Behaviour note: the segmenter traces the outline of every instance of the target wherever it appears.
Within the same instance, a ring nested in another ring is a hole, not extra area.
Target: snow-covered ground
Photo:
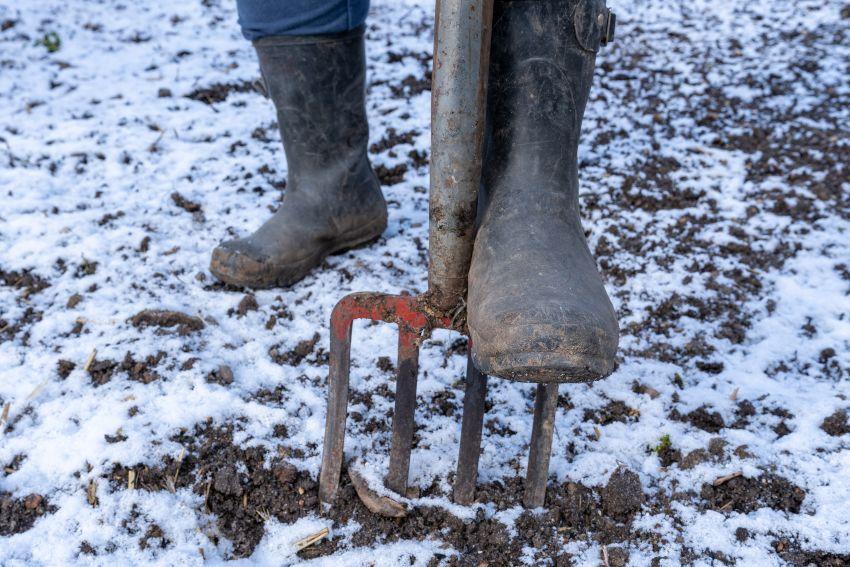
[[[377,245],[336,256],[294,288],[249,293],[217,284],[206,269],[210,251],[220,240],[253,230],[279,202],[286,171],[271,104],[249,87],[258,72],[252,48],[239,34],[232,2],[37,1],[0,5],[0,565],[192,564],[237,558],[245,564],[276,565],[312,560],[318,565],[527,563],[638,565],[846,565],[850,563],[850,431],[844,411],[850,408],[850,6],[842,1],[611,0],[619,19],[618,40],[601,53],[580,151],[585,226],[621,320],[621,361],[614,376],[592,385],[562,385],[551,468],[549,513],[523,514],[517,500],[531,426],[532,386],[491,379],[480,469],[480,502],[471,508],[454,507],[449,498],[458,440],[466,346],[456,336],[439,332],[423,346],[411,482],[422,490],[407,520],[375,520],[344,490],[343,512],[323,517],[314,504],[324,422],[329,310],[351,290],[423,291],[426,284],[429,91],[432,3],[426,0],[375,0],[368,35],[372,153],[390,205],[390,226]],[[387,464],[395,335],[390,325],[355,327],[347,456],[363,459],[364,474],[377,479]],[[643,506],[618,517],[605,503],[609,478],[619,466],[638,474]],[[168,309],[194,317],[181,328],[146,326],[132,317],[145,309]],[[293,543],[328,526],[330,537],[296,556]]]

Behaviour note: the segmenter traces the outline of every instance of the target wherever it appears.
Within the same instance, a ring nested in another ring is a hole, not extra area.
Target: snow
[[[326,364],[308,358],[296,364],[277,364],[267,353],[278,344],[282,353],[318,333],[326,350],[330,309],[351,291],[424,291],[427,241],[427,168],[410,168],[403,183],[383,188],[390,205],[390,226],[378,244],[327,259],[326,266],[290,289],[256,292],[260,309],[239,317],[229,315],[245,294],[212,288],[208,254],[219,241],[258,227],[278,200],[286,169],[270,104],[254,92],[234,93],[213,106],[184,97],[197,88],[255,79],[255,54],[239,34],[232,2],[91,3],[47,1],[0,5],[0,19],[18,22],[0,36],[0,270],[38,273],[51,286],[28,297],[10,286],[0,286],[0,319],[15,323],[31,308],[44,314],[9,341],[0,334],[0,409],[9,403],[11,430],[0,434],[0,466],[26,455],[17,470],[0,475],[0,493],[43,494],[56,509],[25,532],[0,538],[0,565],[219,563],[231,557],[227,541],[212,542],[216,521],[190,489],[156,492],[112,490],[102,478],[116,464],[154,463],[182,452],[173,434],[205,421],[236,424],[238,443],[276,448],[273,426],[287,426],[287,446],[304,452],[293,464],[317,476],[324,428]],[[770,542],[778,535],[794,537],[804,549],[850,554],[850,436],[830,437],[819,427],[825,417],[850,404],[850,283],[837,266],[850,264],[847,164],[828,165],[828,155],[812,147],[809,163],[776,162],[773,176],[751,175],[764,150],[713,144],[720,134],[698,120],[711,88],[722,92],[741,121],[721,135],[745,134],[767,109],[795,120],[769,125],[800,146],[790,127],[829,131],[842,124],[834,139],[836,152],[850,143],[850,48],[836,40],[847,27],[840,2],[611,0],[619,17],[618,42],[601,53],[581,150],[583,213],[594,251],[605,237],[614,249],[605,260],[630,274],[622,281],[605,269],[622,330],[620,366],[613,376],[595,384],[562,386],[570,406],[559,405],[551,478],[601,487],[620,464],[639,473],[645,491],[667,494],[740,470],[749,478],[773,470],[806,491],[801,514],[762,508],[747,514],[720,513],[691,502],[676,502],[673,519],[646,509],[634,525],[661,537],[660,551],[638,542],[630,548],[632,564],[678,565],[681,549],[720,551],[743,565],[782,565]],[[430,53],[431,1],[375,0],[369,22],[369,116],[373,143],[390,128],[418,132],[411,143],[371,157],[377,165],[406,164],[408,151],[429,149],[429,92],[397,98],[388,86],[423,70],[414,56],[393,63],[390,52]],[[456,335],[440,331],[421,348],[417,442],[411,465],[411,484],[449,489],[458,443],[465,357],[444,354]],[[485,427],[479,482],[492,482],[524,474],[534,386],[491,379],[489,419],[498,427]],[[664,469],[651,449],[667,433],[683,454],[705,446],[714,435],[668,416],[673,408],[684,414],[704,405],[733,423],[738,400],[753,400],[759,411],[748,427],[720,430],[730,449],[744,444],[753,457]],[[739,344],[716,334],[722,321],[697,315],[685,305],[665,333],[651,326],[650,309],[676,295],[721,304],[730,296],[718,286],[739,286],[726,272],[737,269],[755,277],[758,291],[741,290],[734,309],[750,324]],[[396,357],[393,327],[356,324],[352,352],[352,390],[362,393],[392,386],[392,376],[374,368],[379,356]],[[359,548],[345,545],[315,564],[426,565],[434,553],[453,554],[434,537]],[[385,421],[392,401],[375,395],[372,407],[351,405],[368,419],[348,424],[346,456],[364,458],[369,478],[379,479],[387,463],[388,433],[366,430],[367,420]],[[317,512],[289,526],[270,518],[263,541],[242,565],[297,564],[292,543],[329,525]],[[96,348],[98,360],[168,353],[161,379],[144,385],[120,372],[96,389],[82,366]],[[134,328],[127,319],[147,308],[178,310],[205,319],[206,329],[187,337]],[[635,175],[646,199],[703,193],[692,205],[652,210],[622,203],[622,188]],[[681,350],[698,338],[705,342],[722,371],[700,371],[693,358],[672,361],[650,354],[652,346]],[[616,399],[639,411],[639,419],[596,426],[583,417]],[[748,257],[723,252],[745,237],[752,250],[779,258],[785,244],[800,248],[778,265],[748,265]],[[791,207],[802,198],[814,199],[817,219],[811,222],[773,210],[775,195],[784,195]],[[598,544],[572,541],[565,548],[579,565],[599,565]],[[164,549],[140,549],[139,538],[153,522],[163,529],[171,543]],[[646,171],[649,163],[664,158],[677,160],[670,189]],[[476,510],[431,497],[411,500],[413,506],[438,506],[471,520]],[[204,376],[224,363],[233,369],[235,381],[228,387],[208,383]],[[203,206],[203,222],[173,205],[174,191]],[[435,413],[434,395],[453,391],[454,415]],[[688,216],[707,218],[679,243],[674,229]],[[48,31],[57,31],[63,44],[54,54],[34,42]],[[761,409],[785,408],[791,433],[779,438],[772,429],[783,419]],[[812,189],[831,171],[832,200],[818,200]],[[511,527],[519,510],[485,510]],[[100,480],[97,508],[85,502],[90,480]],[[60,358],[77,364],[64,381],[55,372]],[[290,314],[269,331],[264,324],[283,306]],[[279,402],[258,399],[256,393],[281,386]],[[631,390],[635,381],[659,391],[656,399]],[[98,262],[94,275],[75,276],[85,261]],[[795,65],[815,56],[821,64],[814,72]],[[357,525],[333,529],[345,544]],[[754,535],[744,543],[734,539],[740,525]],[[83,540],[98,550],[96,557],[79,553]],[[791,168],[814,181],[788,181]],[[120,430],[128,438],[118,444],[104,440]],[[630,238],[640,243],[641,255],[622,243]],[[84,296],[77,307],[65,308],[74,293]],[[771,90],[780,81],[790,81],[788,91]],[[138,251],[143,237],[150,236],[149,251]],[[131,513],[140,530],[126,529]],[[251,137],[260,126],[270,139]],[[69,333],[82,320],[83,332]]]

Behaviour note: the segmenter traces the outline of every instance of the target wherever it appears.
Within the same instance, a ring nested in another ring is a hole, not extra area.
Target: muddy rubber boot
[[[248,238],[225,242],[213,251],[210,270],[218,279],[231,284],[255,288],[291,285],[304,277],[328,255],[376,240],[387,226],[387,209],[378,180],[367,158],[368,130],[365,109],[365,57],[363,27],[342,34],[319,36],[284,36],[263,38],[254,42],[268,95],[275,105],[288,166],[288,181],[284,199],[278,211]]]
[[[617,318],[584,236],[578,209],[577,150],[581,125],[594,71],[596,50],[613,35],[613,27],[603,0],[496,0],[488,96],[488,127],[482,190],[487,199],[476,238],[469,277],[468,324],[473,344],[472,359],[482,372],[510,379],[537,382],[582,382],[602,378],[614,371],[618,337]]]

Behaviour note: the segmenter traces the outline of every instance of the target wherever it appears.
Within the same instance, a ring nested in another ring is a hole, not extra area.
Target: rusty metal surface
[[[544,505],[554,429],[558,395],[558,382],[548,384],[538,384],[535,401],[534,416],[528,461],[525,492],[523,501],[525,506],[529,508],[536,508]]]
[[[396,414],[394,419],[389,471],[387,477],[388,487],[403,495],[406,488],[413,432],[419,344],[437,327],[463,332],[463,325],[459,317],[438,311],[422,296],[362,292],[349,294],[336,305],[331,316],[328,411],[324,441],[319,493],[320,501],[328,505],[334,500],[338,487],[344,452],[344,442],[347,414],[350,367],[350,351],[353,320],[364,319],[393,323],[399,326],[398,369],[396,400]]]
[[[451,309],[465,297],[467,276],[473,246],[478,189],[480,184],[483,153],[483,139],[492,16],[492,0],[438,0],[432,78],[432,130],[430,168],[429,255],[429,300],[439,309]]]
[[[400,495],[406,495],[411,451],[415,426],[414,414],[415,414],[418,368],[419,347],[416,334],[400,331],[399,336],[397,363],[397,375],[395,397],[395,406],[393,419],[389,466],[385,481],[388,488]]]
[[[464,396],[461,432],[456,478],[454,483],[453,496],[455,502],[462,505],[469,505],[474,501],[475,487],[477,480],[487,388],[487,376],[477,370],[471,360],[471,355],[468,355],[466,381]],[[471,352],[471,343],[468,347]]]

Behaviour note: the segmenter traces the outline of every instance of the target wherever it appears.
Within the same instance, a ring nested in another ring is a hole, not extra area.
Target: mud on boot
[[[496,0],[488,92],[488,119],[482,193],[484,206],[469,273],[468,322],[473,345],[472,357],[481,372],[506,378],[533,382],[578,382],[602,378],[614,371],[618,337],[617,319],[584,236],[579,216],[577,158],[580,129],[599,47],[611,37],[614,24],[603,0],[552,0],[514,1]]]
[[[382,234],[387,224],[387,210],[380,184],[367,158],[368,130],[365,109],[365,56],[363,27],[342,34],[319,36],[283,36],[263,38],[254,42],[268,96],[275,105],[288,166],[288,182],[285,196],[279,210],[253,234],[246,238],[225,242],[213,251],[210,270],[218,279],[231,284],[255,288],[291,285],[304,277],[328,255],[374,241]]]

